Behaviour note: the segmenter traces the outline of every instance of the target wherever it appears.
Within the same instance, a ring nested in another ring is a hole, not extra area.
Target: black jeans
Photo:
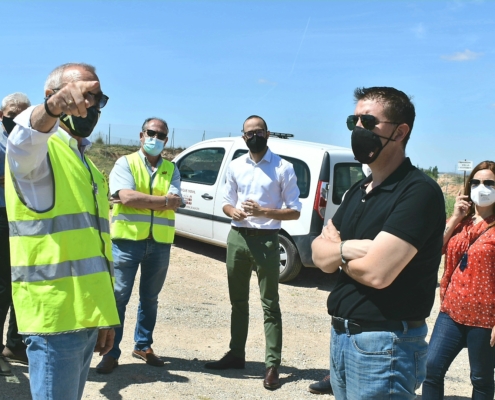
[[[0,351],[4,349],[3,340],[3,335],[6,318],[9,308],[11,309],[9,324],[7,332],[7,337],[6,346],[12,350],[21,350],[26,347],[22,340],[22,336],[18,334],[18,330],[17,325],[14,308],[12,304],[11,268],[10,261],[9,234],[8,222],[5,208],[0,207]]]

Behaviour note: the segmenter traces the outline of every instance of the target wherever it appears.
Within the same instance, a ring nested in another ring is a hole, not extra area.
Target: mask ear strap
[[[382,146],[382,150],[390,141],[396,141],[396,139],[392,139],[392,137],[395,133],[397,129],[399,126],[398,124],[392,133],[391,132],[390,138],[389,136],[386,140],[386,143]]]

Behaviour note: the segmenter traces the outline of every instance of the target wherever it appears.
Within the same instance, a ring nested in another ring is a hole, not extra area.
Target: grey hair
[[[160,118],[154,117],[150,117],[145,120],[142,126],[142,127],[141,131],[143,132],[147,129],[147,125],[150,121],[155,120],[159,121],[164,124],[167,130],[167,134],[169,131],[168,125],[166,121]]]
[[[76,67],[80,67],[85,70],[96,75],[96,70],[94,66],[84,63],[66,63],[55,68],[49,75],[45,82],[44,88],[45,92],[48,89],[57,89],[61,87],[64,82],[62,80],[64,72],[67,68]],[[74,73],[69,77],[70,81],[74,81],[80,78],[80,75],[78,71],[74,71]]]
[[[8,104],[14,102],[12,103],[19,104],[24,104],[28,106],[28,107],[32,105],[27,95],[21,92],[16,92],[11,94],[10,94],[3,98],[1,105],[1,110],[4,111]]]

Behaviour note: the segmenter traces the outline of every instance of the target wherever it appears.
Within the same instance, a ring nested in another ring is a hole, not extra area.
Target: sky
[[[43,82],[54,67],[67,62],[86,62],[96,67],[103,92],[110,97],[94,133],[121,143],[138,139],[142,122],[151,115],[163,118],[168,122],[175,146],[187,147],[205,138],[241,135],[242,123],[251,114],[262,115],[271,131],[295,134],[296,139],[350,147],[350,132],[346,127],[346,117],[354,112],[353,90],[358,87],[392,86],[411,96],[416,108],[416,120],[406,151],[413,164],[425,168],[436,166],[442,172],[456,172],[458,161],[495,160],[493,127],[495,114],[495,1],[355,1],[351,0],[303,1],[23,1],[0,0],[3,50],[0,57],[1,97],[19,91],[26,93],[34,105],[43,102]]]

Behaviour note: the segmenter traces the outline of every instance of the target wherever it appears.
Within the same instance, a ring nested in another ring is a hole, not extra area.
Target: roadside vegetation
[[[108,145],[104,143],[100,136],[93,142],[91,147],[88,151],[88,155],[98,168],[107,178],[117,159],[121,157],[139,150],[139,146],[125,145]],[[168,160],[172,160],[175,156],[184,150],[184,148],[165,148],[162,154],[162,156]]]

